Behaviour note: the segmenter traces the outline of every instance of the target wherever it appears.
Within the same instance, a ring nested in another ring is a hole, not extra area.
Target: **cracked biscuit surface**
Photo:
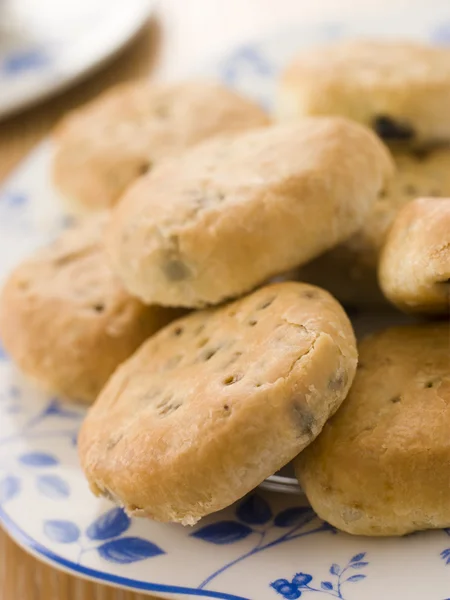
[[[94,494],[111,497],[133,514],[166,522],[170,521],[193,524],[201,517],[230,505],[288,462],[317,436],[329,416],[335,412],[347,394],[356,370],[357,354],[352,328],[342,308],[327,292],[313,286],[292,282],[285,282],[264,287],[244,298],[221,307],[193,313],[172,323],[150,339],[114,374],[89,412],[81,430],[79,448],[82,466]]]
[[[107,215],[99,215],[62,233],[56,241],[16,267],[6,282],[0,297],[0,333],[4,346],[21,369],[45,388],[84,402],[92,402],[118,364],[127,358],[146,338],[171,320],[178,313],[160,307],[146,306],[128,294],[110,268],[100,240],[107,220]]]
[[[357,373],[350,392],[337,414],[327,422],[318,438],[295,459],[296,474],[313,508],[321,518],[348,533],[374,536],[401,535],[417,530],[450,527],[450,471],[449,466],[450,446],[448,433],[450,425],[450,328],[448,323],[391,328],[365,339],[359,347],[359,360]]]
[[[281,78],[278,95],[278,115],[283,121],[307,116],[338,115],[347,117],[373,128],[386,141],[399,141],[410,144],[418,144],[450,140],[450,48],[443,46],[432,46],[410,41],[364,40],[344,40],[299,54],[284,71]]]
[[[106,246],[114,268],[130,292],[146,301],[166,305],[195,307],[218,303],[246,292],[270,278],[306,262],[354,233],[362,224],[376,197],[391,175],[393,167],[387,148],[366,128],[341,118],[306,119],[294,125],[266,128],[205,142],[176,160],[161,165],[130,188],[114,211],[106,239]]]
[[[389,233],[381,255],[379,270],[380,285],[387,298],[400,309],[409,312],[436,314],[450,314],[450,198],[421,198],[410,203],[400,211]]]
[[[164,85],[145,82],[123,84],[105,92],[92,102],[74,111],[64,118],[55,131],[56,146],[53,167],[53,175],[56,186],[74,207],[95,210],[108,208],[116,203],[127,186],[162,160],[219,133],[240,131],[269,124],[269,120],[264,111],[256,104],[217,83],[198,81]]]

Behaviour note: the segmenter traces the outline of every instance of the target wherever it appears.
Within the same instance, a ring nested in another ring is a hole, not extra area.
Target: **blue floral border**
[[[214,598],[224,600],[252,600],[249,598],[195,588],[172,586],[161,584],[155,584],[127,578],[84,567],[71,561],[61,557],[39,543],[26,533],[10,518],[0,504],[0,523],[21,547],[40,555],[45,559],[77,574],[103,582],[117,585],[136,590],[141,590],[151,592],[173,593],[192,596]]]

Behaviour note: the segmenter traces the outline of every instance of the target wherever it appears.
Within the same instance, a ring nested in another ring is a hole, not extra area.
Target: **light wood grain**
[[[38,561],[18,547],[5,533],[0,530],[0,599],[5,600],[150,600],[156,597],[116,589],[108,586],[103,586],[70,576]]]

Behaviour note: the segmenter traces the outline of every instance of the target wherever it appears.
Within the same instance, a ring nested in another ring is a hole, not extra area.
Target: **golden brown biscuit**
[[[384,300],[378,286],[376,272],[380,252],[390,228],[399,210],[413,199],[422,196],[450,196],[450,147],[439,147],[432,149],[417,151],[395,150],[393,154],[397,169],[394,177],[376,200],[370,213],[360,230],[345,242],[305,266],[298,275],[300,279],[326,288],[344,303],[362,302],[367,303],[378,303]]]
[[[94,494],[112,497],[130,513],[166,522],[170,521],[193,524],[201,517],[231,504],[289,461],[317,436],[326,420],[338,407],[346,395],[356,370],[357,354],[352,328],[342,308],[327,292],[305,284],[286,282],[265,287],[242,299],[221,307],[194,313],[173,323],[147,341],[113,376],[88,414],[80,432],[79,447],[82,466]]]
[[[450,527],[450,329],[448,323],[393,328],[365,339],[361,344],[358,370],[349,395],[336,415],[328,421],[319,437],[295,461],[296,473],[310,503],[320,517],[346,532],[361,535],[402,535],[415,530]]]
[[[111,207],[131,182],[150,169],[162,159],[175,155],[186,148],[219,133],[240,131],[268,124],[268,117],[259,106],[216,83],[199,81],[165,85],[156,85],[150,82],[130,83],[118,86],[106,92],[92,102],[66,116],[56,131],[56,150],[53,167],[54,181],[64,196],[74,204],[87,209],[96,210]]]
[[[406,312],[418,312],[436,314],[445,314],[450,312],[450,199],[422,198],[407,204],[399,213],[390,231],[381,255],[379,270],[380,286],[387,298],[394,304]]]
[[[271,277],[303,263],[350,236],[362,223],[377,195],[391,174],[392,164],[388,151],[369,130],[349,121],[333,119],[306,119],[294,125],[266,128],[206,142],[187,152],[179,159],[161,165],[134,185],[115,209],[107,238],[107,248],[114,267],[131,293],[150,303],[192,307],[215,303],[242,294]]]
[[[99,240],[107,218],[103,215],[63,233],[56,242],[17,267],[10,276],[0,296],[0,333],[4,346],[23,371],[47,388],[68,397],[87,402],[93,401],[115,368],[124,360],[150,335],[173,318],[175,312],[158,307],[145,306],[126,292],[109,267]]]
[[[373,128],[385,140],[398,140],[415,143],[450,140],[450,49],[445,47],[435,47],[416,42],[383,40],[344,40],[299,54],[286,69],[281,78],[278,99],[278,115],[282,120],[310,116],[338,115],[347,117]]]

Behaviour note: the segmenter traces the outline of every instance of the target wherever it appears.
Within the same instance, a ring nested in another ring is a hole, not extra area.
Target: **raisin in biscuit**
[[[290,119],[307,116],[338,115],[347,117],[373,128],[384,140],[417,143],[450,140],[450,49],[445,47],[435,47],[409,41],[353,40],[339,42],[302,53],[295,58],[283,73],[279,87],[278,112],[280,119]]]
[[[104,229],[104,215],[63,233],[56,242],[16,268],[8,280],[0,297],[0,334],[6,349],[24,372],[38,381],[46,388],[85,402],[92,402],[114,369],[125,359],[150,335],[173,318],[173,312],[159,307],[148,307],[129,295],[109,267],[99,239]]]
[[[404,207],[398,215],[390,231],[380,259],[379,272],[380,285],[387,298],[405,312],[415,312],[445,314],[450,312],[450,199],[425,198],[415,200]]]
[[[66,117],[56,130],[56,150],[53,167],[54,181],[65,197],[75,205],[89,209],[107,208],[114,204],[129,184],[164,158],[177,154],[184,149],[218,133],[239,131],[268,124],[268,117],[259,106],[216,83],[195,81],[178,84],[158,85],[144,82],[121,85],[103,94],[97,99]]]
[[[112,264],[130,292],[150,303],[192,307],[215,303],[242,294],[271,277],[305,262],[351,235],[362,223],[392,169],[391,157],[380,141],[366,128],[340,118],[304,120],[294,125],[266,128],[206,142],[187,152],[176,161],[166,162],[138,181],[125,195],[114,211],[107,238],[107,247]]]
[[[392,224],[399,210],[415,198],[422,196],[441,197],[450,196],[450,146],[419,151],[394,150],[393,154],[397,169],[394,177],[376,200],[361,229],[342,244],[305,266],[299,274],[300,279],[326,288],[344,303],[359,301],[366,303],[384,301],[378,286],[376,273],[380,252]]]
[[[326,420],[339,406],[351,385],[357,362],[356,346],[351,325],[339,304],[324,290],[300,283],[284,282],[265,287],[234,303],[190,314],[168,326],[151,338],[114,374],[89,412],[81,430],[79,445],[82,466],[94,493],[111,497],[124,506],[128,512],[166,522],[173,521],[191,525],[203,516],[231,504],[289,461],[317,436]]]
[[[402,535],[415,530],[450,527],[450,445],[449,440],[450,418],[450,332],[448,323],[391,328],[366,339],[361,343],[358,370],[350,392],[338,413],[328,421],[319,437],[295,461],[296,473],[310,503],[320,517],[346,532],[361,535]]]

